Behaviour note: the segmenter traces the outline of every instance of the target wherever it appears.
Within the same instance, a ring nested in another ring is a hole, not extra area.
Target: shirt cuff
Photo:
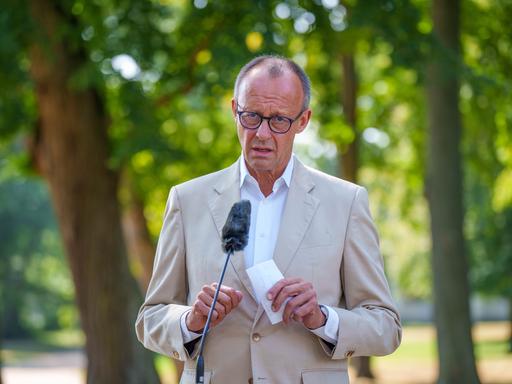
[[[318,328],[314,329],[310,329],[310,331],[319,337],[331,344],[336,344],[338,340],[339,317],[336,311],[330,307],[324,305],[320,305],[320,308],[324,314],[327,318],[326,323],[322,326]]]
[[[189,330],[186,324],[186,318],[187,314],[192,310],[188,310],[181,315],[180,322],[181,330],[184,343],[185,344],[186,344],[198,338],[202,335],[201,333],[197,333]]]

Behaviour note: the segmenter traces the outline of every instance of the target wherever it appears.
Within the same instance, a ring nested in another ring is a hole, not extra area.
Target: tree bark
[[[144,213],[144,204],[136,190],[129,176],[124,176],[123,181],[125,194],[127,198],[124,204],[122,218],[122,223],[124,236],[128,251],[129,259],[132,264],[135,278],[143,295],[145,295],[151,278],[154,258],[156,249],[151,239],[147,226],[147,222]]]
[[[458,0],[433,0],[433,30],[435,45],[432,58],[428,64],[426,85],[428,108],[428,149],[427,194],[430,210],[432,242],[432,263],[434,282],[433,290],[437,333],[439,368],[438,383],[444,384],[455,383],[479,383],[475,365],[471,332],[469,300],[468,267],[464,249],[462,177],[460,148],[461,130],[461,120],[458,105],[459,84],[457,76],[457,64],[460,57],[459,30],[459,20],[460,8]]]
[[[31,65],[31,75],[35,83],[40,122],[40,134],[37,155],[43,175],[47,179],[72,273],[81,322],[86,336],[86,350],[88,361],[87,382],[97,384],[154,383],[160,382],[152,363],[152,355],[137,342],[133,329],[138,307],[141,301],[135,282],[129,272],[117,198],[117,175],[108,166],[109,155],[107,129],[107,119],[102,102],[94,89],[73,90],[69,86],[72,73],[87,62],[86,53],[79,49],[71,49],[62,38],[62,31],[76,29],[75,20],[50,0],[34,0],[30,2],[32,19],[39,30],[36,36],[44,38],[33,42],[30,53]]]
[[[352,130],[354,135],[354,140],[346,146],[338,146],[339,154],[339,167],[341,175],[344,179],[355,183],[357,182],[358,160],[358,145],[359,139],[356,129],[357,77],[355,70],[354,58],[353,55],[342,55],[341,60],[343,71],[343,82],[341,86],[342,92],[342,98],[341,102],[345,119]]]

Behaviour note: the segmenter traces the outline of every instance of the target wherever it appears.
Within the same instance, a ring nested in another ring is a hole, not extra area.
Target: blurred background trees
[[[432,242],[433,295],[435,306],[435,319],[439,352],[440,375],[438,383],[451,383],[459,381],[467,383],[479,383],[475,365],[471,332],[469,300],[468,264],[465,251],[463,230],[462,171],[461,147],[462,126],[459,108],[460,29],[460,1],[434,0],[432,7],[433,31],[433,43],[430,50],[430,57],[426,72],[426,83],[428,114],[427,198],[430,210]]]
[[[296,149],[306,162],[367,186],[381,235],[388,276],[397,296],[403,299],[430,299],[434,280],[440,296],[453,291],[455,302],[467,303],[469,292],[512,298],[512,171],[511,102],[512,36],[506,26],[512,15],[512,4],[505,0],[462,0],[453,15],[461,22],[447,22],[459,37],[456,46],[443,47],[442,31],[432,15],[445,13],[449,3],[414,0],[363,1],[313,0],[296,1],[120,0],[91,1],[75,0],[3,0],[0,24],[0,264],[1,324],[2,338],[29,337],[43,330],[81,327],[85,331],[89,382],[126,382],[121,373],[129,364],[134,382],[157,382],[148,353],[142,351],[133,338],[133,320],[151,274],[154,246],[170,186],[231,164],[240,154],[229,105],[237,69],[257,54],[272,53],[287,55],[305,67],[313,82],[313,119],[307,131],[298,137]],[[431,268],[431,224],[435,250],[436,232],[451,219],[458,225],[459,251],[443,253],[441,260],[451,263],[451,268]],[[458,342],[472,356],[467,309],[442,330],[451,330],[467,323],[464,335],[440,345],[440,357]],[[436,76],[456,78],[448,87],[451,105],[435,93]],[[431,194],[434,185],[446,186],[450,180],[458,185],[452,193]],[[446,218],[429,220],[428,210],[439,203]],[[461,116],[450,120],[445,112],[432,109],[435,102]],[[459,164],[454,172],[440,152],[444,149]],[[359,362],[360,375],[371,376],[368,361]],[[454,366],[444,358],[439,379]],[[459,130],[451,147],[443,135]],[[437,313],[453,305],[436,299]],[[433,63],[439,70],[427,72],[426,63]],[[433,130],[439,131],[438,141],[432,141]]]

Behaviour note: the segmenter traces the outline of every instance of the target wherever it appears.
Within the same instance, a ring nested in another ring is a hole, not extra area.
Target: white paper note
[[[276,324],[282,321],[284,309],[286,302],[282,304],[280,310],[275,313],[271,308],[272,301],[268,300],[266,296],[269,289],[276,283],[284,277],[273,260],[270,260],[265,262],[257,264],[246,270],[251,281],[254,291],[256,297],[263,307],[272,324]]]

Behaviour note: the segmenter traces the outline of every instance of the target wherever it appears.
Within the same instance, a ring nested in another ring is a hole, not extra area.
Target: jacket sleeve
[[[334,348],[325,342],[321,342],[325,352],[329,354],[333,359],[341,359],[353,356],[361,356],[384,355],[392,353],[399,345],[401,340],[401,327],[399,315],[393,303],[389,287],[384,272],[383,261],[380,253],[378,235],[370,213],[367,191],[360,186],[356,191],[349,218],[340,272],[343,292],[344,307],[335,309],[339,316],[338,341]]]
[[[186,305],[188,292],[185,242],[179,198],[177,189],[173,188],[170,193],[165,211],[163,224],[158,243],[154,262],[153,273],[144,302],[140,308],[136,322],[136,333],[139,340],[146,348],[162,354],[167,355],[179,360],[186,360],[191,357],[184,345],[180,322],[181,315],[191,307]]]

